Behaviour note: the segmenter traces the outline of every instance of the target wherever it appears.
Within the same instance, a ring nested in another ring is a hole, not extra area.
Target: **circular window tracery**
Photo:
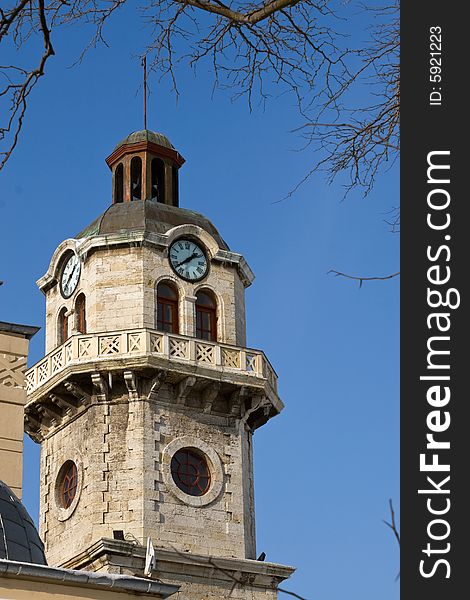
[[[207,461],[204,455],[196,449],[186,447],[178,450],[173,456],[171,460],[171,473],[174,481],[178,488],[187,494],[193,496],[203,496],[209,489],[211,481],[211,475]]]
[[[78,473],[76,464],[73,461],[69,460],[63,466],[59,475],[59,485],[58,489],[59,493],[59,500],[62,508],[67,509],[71,506],[76,496],[78,484]]]

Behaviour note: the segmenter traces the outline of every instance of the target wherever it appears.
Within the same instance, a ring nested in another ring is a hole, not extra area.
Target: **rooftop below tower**
[[[46,565],[46,560],[44,554],[43,544],[34,524],[30,516],[23,505],[8,486],[4,482],[0,481],[0,559],[4,559]]]

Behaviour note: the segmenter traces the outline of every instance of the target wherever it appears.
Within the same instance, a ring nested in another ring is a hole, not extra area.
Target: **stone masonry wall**
[[[195,303],[197,290],[205,288],[212,290],[217,299],[218,309],[218,341],[239,346],[246,344],[244,287],[236,270],[233,266],[212,262],[209,274],[202,282],[192,283],[184,281],[176,276],[170,267],[165,251],[152,247],[114,247],[101,248],[91,253],[82,264],[79,285],[70,299],[64,299],[61,295],[58,283],[46,293],[46,354],[58,346],[58,315],[63,308],[67,309],[69,334],[77,333],[78,319],[74,311],[78,295],[84,293],[86,300],[87,333],[102,332],[144,327],[156,328],[156,286],[162,280],[172,281],[178,290],[180,298],[179,313],[179,332],[183,335],[195,336]]]
[[[222,557],[253,558],[255,553],[253,490],[251,455],[249,436],[238,420],[203,413],[199,410],[167,404],[174,386],[164,384],[160,392],[160,402],[139,398],[130,400],[122,382],[114,380],[111,402],[94,402],[87,411],[43,442],[41,461],[41,530],[50,564],[61,564],[84,550],[102,537],[113,537],[113,530],[123,530],[127,539],[134,539],[143,544],[149,535],[158,545],[182,551]],[[164,465],[171,457],[171,445],[180,442],[183,447],[196,447],[208,457],[212,480],[211,486],[216,492],[201,497],[202,506],[191,504],[192,498],[178,491],[171,478],[165,475]],[[68,459],[74,461],[78,466],[79,484],[76,500],[69,509],[61,508],[59,483],[61,468]]]
[[[251,521],[250,515],[254,509],[250,501],[250,492],[245,496],[241,492],[244,480],[244,470],[252,468],[243,452],[245,434],[244,430],[240,433],[235,423],[229,423],[227,418],[202,414],[198,411],[148,402],[146,422],[154,427],[147,427],[145,472],[147,477],[145,488],[145,537],[150,536],[159,544],[182,551],[216,556],[245,558],[246,547],[254,548],[254,531],[246,526],[246,520]],[[205,453],[207,446],[215,452],[220,461],[221,471],[211,468],[212,485],[220,485],[220,492],[208,505],[194,506],[175,494],[175,485],[163,477],[163,464],[167,446],[180,438],[185,447],[195,447]],[[246,481],[252,486],[252,473]]]
[[[74,310],[77,297],[84,292],[86,300],[86,310],[87,332],[102,332],[143,327],[144,318],[143,309],[143,290],[142,249],[125,247],[119,248],[114,247],[110,250],[101,250],[90,254],[82,265],[78,287],[69,300],[62,297],[58,284],[48,291],[46,297],[46,353],[52,351],[58,344],[58,315],[64,306],[68,312],[69,335],[77,332],[77,318]]]
[[[134,441],[143,436],[144,427],[142,406],[136,402],[129,402],[122,385],[115,388],[115,403],[94,403],[87,411],[43,442],[41,452],[41,485],[40,531],[45,543],[46,554],[50,564],[57,565],[82,551],[101,537],[112,537],[113,529],[122,529],[135,538],[142,540],[143,501],[142,450]],[[77,466],[79,479],[76,500],[68,510],[61,507],[59,484],[61,468],[68,459],[74,461]]]

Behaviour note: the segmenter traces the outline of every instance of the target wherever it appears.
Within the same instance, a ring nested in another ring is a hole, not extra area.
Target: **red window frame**
[[[87,329],[86,320],[86,302],[84,294],[80,294],[77,299],[76,303],[77,323],[77,329],[81,334],[85,334]]]
[[[211,341],[217,341],[216,320],[216,311],[215,309],[200,305],[196,305],[196,338]],[[204,313],[205,314],[209,315],[209,328],[204,327],[203,317]]]
[[[157,330],[165,332],[178,334],[179,332],[178,293],[172,285],[163,280],[157,287]],[[175,296],[175,298],[170,298],[165,295],[165,292],[162,293],[160,286],[166,286]],[[168,307],[169,309],[170,317],[169,321],[166,317]]]
[[[206,459],[203,454],[193,448],[182,448],[173,455],[171,462],[171,471],[174,482],[182,491],[189,495],[196,496],[203,496],[209,490],[211,481],[211,473]]]
[[[211,292],[204,290],[200,290],[196,296],[196,338],[211,341],[217,341],[217,318],[216,301]],[[204,295],[211,302],[212,306],[205,302],[201,302],[199,296]],[[205,326],[204,321],[204,315],[208,315],[208,327]]]
[[[74,500],[75,498],[78,485],[78,471],[74,461],[67,461],[62,468],[63,471],[61,476],[60,485],[60,497],[62,508],[69,508]]]
[[[68,319],[66,315],[66,309],[64,308],[59,312],[58,323],[58,346],[66,342],[69,336]]]

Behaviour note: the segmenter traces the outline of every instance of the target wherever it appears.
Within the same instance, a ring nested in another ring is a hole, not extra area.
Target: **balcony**
[[[247,385],[267,387],[268,395],[280,402],[277,396],[277,377],[267,358],[262,351],[205,341],[185,336],[164,333],[148,329],[134,329],[112,332],[74,335],[63,344],[51,352],[26,372],[26,380],[27,392],[30,400],[36,399],[69,372],[87,371],[91,365],[93,371],[108,370],[118,370],[131,365],[138,368],[139,364],[147,364],[152,358],[156,359],[155,367],[170,370],[176,369],[183,373],[198,375],[203,372],[206,376],[229,381],[234,378],[241,384],[245,381]]]

